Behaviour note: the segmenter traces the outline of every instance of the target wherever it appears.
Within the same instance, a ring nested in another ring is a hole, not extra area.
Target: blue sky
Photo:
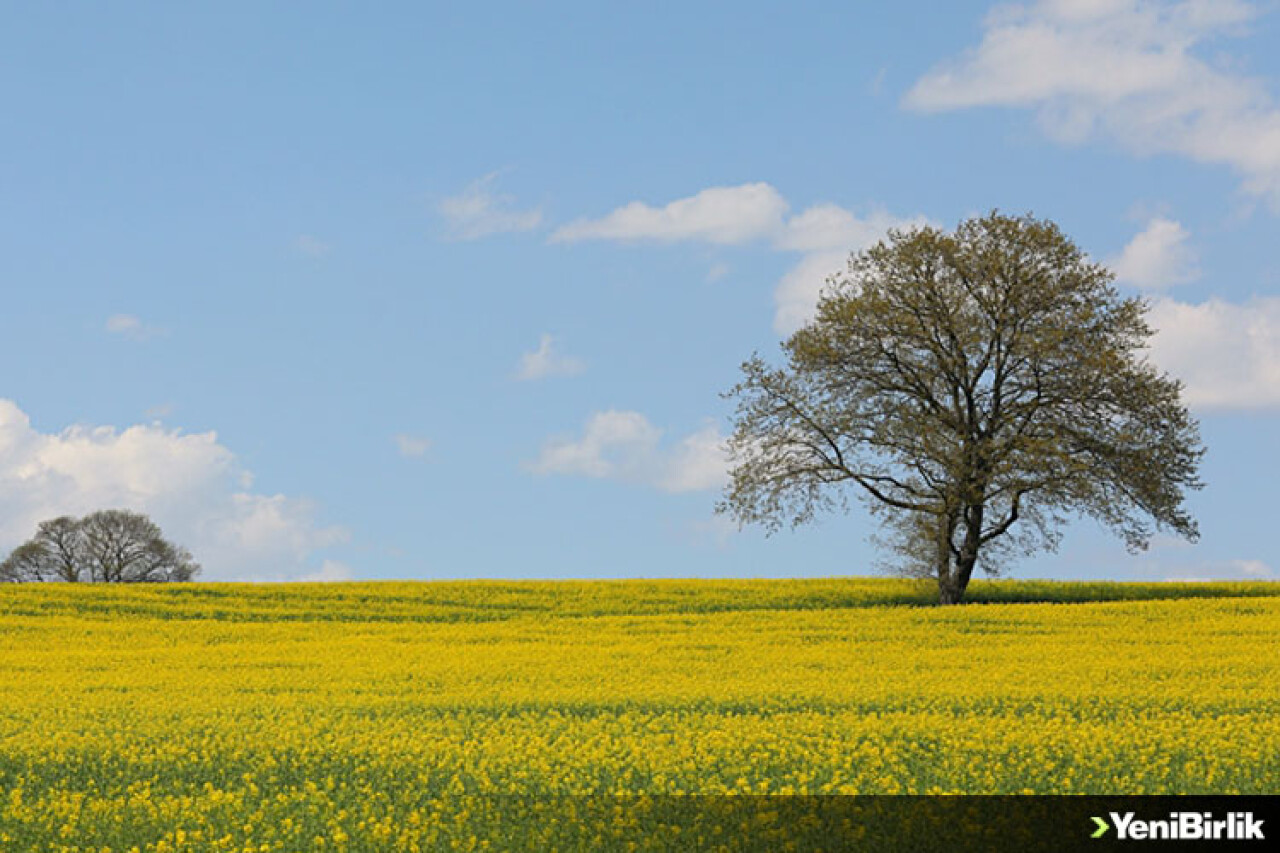
[[[774,358],[781,338],[807,317],[823,277],[895,225],[955,223],[993,208],[1048,217],[1153,305],[1154,361],[1183,379],[1210,452],[1192,506],[1204,535],[1195,547],[1163,538],[1137,557],[1086,520],[1069,527],[1059,553],[1020,562],[1015,577],[1280,578],[1280,555],[1271,537],[1280,387],[1280,10],[1259,2],[1060,0],[1025,4],[704,3],[670,13],[598,3],[447,7],[424,4],[6,4],[0,38],[0,288],[0,548],[25,540],[41,518],[117,505],[146,511],[205,564],[205,579],[862,575],[874,571],[873,527],[863,508],[769,538],[714,517],[730,404],[720,398],[753,350]]]

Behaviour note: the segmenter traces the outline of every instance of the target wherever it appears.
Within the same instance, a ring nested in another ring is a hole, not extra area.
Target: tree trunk
[[[957,604],[962,601],[972,568],[970,565],[969,571],[964,571],[962,561],[958,558],[954,565],[949,559],[944,565],[940,566],[938,571],[939,593],[938,604],[943,605]]]
[[[935,539],[934,571],[939,584],[939,604],[956,604],[963,590],[957,590],[955,584],[955,574],[952,567],[952,539],[957,522],[957,515],[952,511],[940,515],[936,520]]]
[[[939,577],[939,605],[945,605],[958,604],[962,598],[965,587],[959,583],[959,579],[954,572],[949,572]]]
[[[975,566],[976,560],[963,556],[951,570],[939,576],[939,604],[945,605],[952,604],[957,604],[961,602]]]
[[[948,559],[947,565],[939,567],[939,604],[960,604],[975,567],[981,542],[980,532],[984,514],[984,507],[980,505],[970,505],[965,512],[965,535],[953,567]]]

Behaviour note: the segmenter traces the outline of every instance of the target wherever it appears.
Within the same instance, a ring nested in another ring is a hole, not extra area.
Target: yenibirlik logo
[[[1134,812],[1123,813],[1109,812],[1111,824],[1099,817],[1091,817],[1097,828],[1090,837],[1102,838],[1114,824],[1117,840],[1264,840],[1263,819],[1254,819],[1252,812],[1231,812],[1223,819],[1214,819],[1212,812],[1171,812],[1168,819],[1144,820],[1136,818]]]

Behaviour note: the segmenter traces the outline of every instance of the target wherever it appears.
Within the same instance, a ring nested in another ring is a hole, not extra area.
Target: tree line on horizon
[[[189,551],[166,540],[158,526],[145,515],[128,510],[113,509],[97,511],[81,518],[62,516],[41,522],[34,537],[16,548],[0,565],[0,582],[88,582],[107,583],[182,582],[191,580],[202,570]]]

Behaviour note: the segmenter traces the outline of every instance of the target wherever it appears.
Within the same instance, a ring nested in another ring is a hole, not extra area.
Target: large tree
[[[818,510],[845,508],[849,491],[865,499],[886,524],[900,566],[909,573],[937,578],[941,603],[959,603],[976,566],[996,574],[1010,555],[1057,547],[1061,527],[1073,514],[1091,516],[1119,534],[1131,550],[1143,550],[1156,530],[1168,530],[1194,541],[1198,528],[1183,506],[1186,490],[1200,488],[1197,467],[1203,454],[1197,424],[1180,400],[1181,385],[1151,364],[1144,353],[1151,334],[1142,299],[1120,297],[1106,268],[1090,261],[1051,221],[994,214],[962,222],[952,234],[930,227],[891,232],[886,240],[850,258],[846,272],[830,278],[814,319],[782,344],[787,364],[775,369],[756,355],[743,365],[744,379],[727,394],[737,400],[730,483],[718,508],[743,523],[762,523],[769,531],[810,521]]]
[[[37,581],[90,582],[162,582],[191,580],[201,570],[188,551],[165,540],[159,527],[144,515],[126,510],[103,510],[80,519],[64,516],[40,523],[35,537],[14,550],[0,566],[0,581],[23,582]]]

